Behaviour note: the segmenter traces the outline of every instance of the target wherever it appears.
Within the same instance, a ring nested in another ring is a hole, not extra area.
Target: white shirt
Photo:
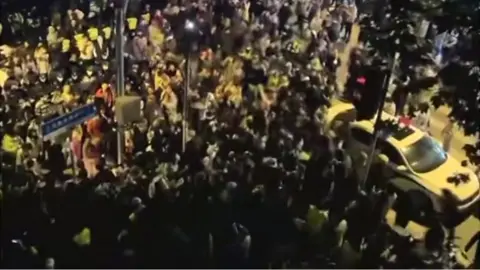
[[[428,132],[429,122],[430,117],[430,113],[428,110],[426,113],[420,112],[416,114],[413,120],[415,126],[421,130],[425,132]]]
[[[395,115],[396,109],[395,103],[393,102],[385,102],[384,111],[388,113],[388,114]]]

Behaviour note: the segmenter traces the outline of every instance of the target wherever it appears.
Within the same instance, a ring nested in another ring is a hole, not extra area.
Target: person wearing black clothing
[[[66,161],[62,151],[62,147],[60,144],[56,143],[47,143],[46,145],[45,156],[44,155],[45,161],[45,165],[46,167],[54,177],[63,177],[63,173],[66,168]]]
[[[333,183],[333,192],[332,190],[329,212],[329,220],[334,227],[343,219],[345,218],[345,211],[347,207],[354,199],[357,195],[358,191],[358,184],[355,176],[350,175],[347,165],[349,157],[344,150],[339,149],[334,152],[334,158],[331,164],[332,168],[331,176]]]

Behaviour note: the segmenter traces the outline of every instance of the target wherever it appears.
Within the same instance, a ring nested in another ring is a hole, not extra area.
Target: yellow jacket
[[[49,72],[50,70],[50,66],[49,57],[48,53],[46,49],[42,47],[38,48],[37,48],[34,53],[34,57],[36,61],[38,69],[40,74],[45,74]]]
[[[21,146],[20,143],[16,137],[6,134],[5,134],[2,141],[2,150],[8,153],[12,154],[16,154],[18,150],[19,150]]]
[[[88,34],[88,37],[93,41],[97,39],[99,35],[99,32],[98,28],[94,27],[92,27],[87,30]]]
[[[2,69],[0,69],[0,87],[3,87],[5,83],[9,77],[7,71]]]
[[[76,46],[80,52],[81,51],[84,50],[87,45],[88,40],[86,36],[83,34],[76,34],[74,37],[76,45]]]
[[[160,89],[164,90],[165,89],[170,86],[170,78],[164,73],[158,74],[158,72],[155,72],[154,79],[154,84],[155,90]]]
[[[103,34],[105,38],[106,39],[110,39],[111,37],[112,31],[111,27],[106,27],[102,29],[103,33]]]
[[[70,50],[71,42],[69,39],[63,39],[62,42],[62,52],[68,52]]]
[[[236,104],[240,103],[242,99],[242,88],[236,85],[231,82],[228,83],[220,86],[216,88],[216,96],[218,99],[222,99],[226,98],[230,101]]]
[[[312,58],[311,65],[313,70],[317,71],[321,71],[322,69],[322,65],[319,58],[318,57],[313,59]]]
[[[161,47],[164,44],[165,36],[162,30],[158,27],[151,25],[150,25],[148,29],[149,33],[149,38],[152,45]]]
[[[167,109],[169,113],[173,113],[176,111],[178,103],[178,99],[175,93],[170,89],[162,91],[162,92],[160,96],[160,100],[162,105]]]
[[[151,14],[147,12],[147,13],[142,14],[141,17],[142,19],[149,23],[150,23],[151,18]]]
[[[270,89],[276,89],[280,87],[280,76],[276,75],[271,75],[268,77],[267,86]]]
[[[253,58],[253,54],[252,49],[251,47],[247,47],[247,48],[241,51],[239,55],[243,58],[248,60],[252,60]]]
[[[46,39],[49,46],[52,46],[58,43],[58,34],[56,30],[51,26],[50,26],[48,30],[47,38]]]
[[[71,87],[70,85],[64,85],[63,89],[62,90],[61,98],[64,103],[69,104],[73,103],[74,102],[76,97],[75,96],[74,92],[72,92]]]
[[[127,25],[128,29],[132,31],[137,29],[138,21],[138,19],[134,17],[130,17],[128,18],[127,19]]]
[[[93,43],[89,40],[87,40],[84,48],[82,49],[84,50],[80,50],[80,59],[85,60],[91,60],[94,56],[94,47]]]

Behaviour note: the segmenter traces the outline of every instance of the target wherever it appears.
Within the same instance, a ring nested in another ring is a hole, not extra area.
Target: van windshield
[[[428,136],[424,136],[419,140],[412,144],[404,148],[402,151],[407,161],[414,171],[418,173],[425,173],[433,170],[445,163],[448,157],[446,153],[443,149],[440,144]]]

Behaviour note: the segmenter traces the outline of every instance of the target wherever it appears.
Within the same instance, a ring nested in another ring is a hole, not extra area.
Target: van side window
[[[379,139],[377,148],[380,149],[381,153],[386,155],[389,159],[389,162],[391,162],[397,165],[404,165],[404,162],[399,152],[389,143],[385,141]]]
[[[370,145],[372,141],[372,135],[365,131],[359,128],[353,127],[351,129],[351,136],[357,141],[365,145]]]

